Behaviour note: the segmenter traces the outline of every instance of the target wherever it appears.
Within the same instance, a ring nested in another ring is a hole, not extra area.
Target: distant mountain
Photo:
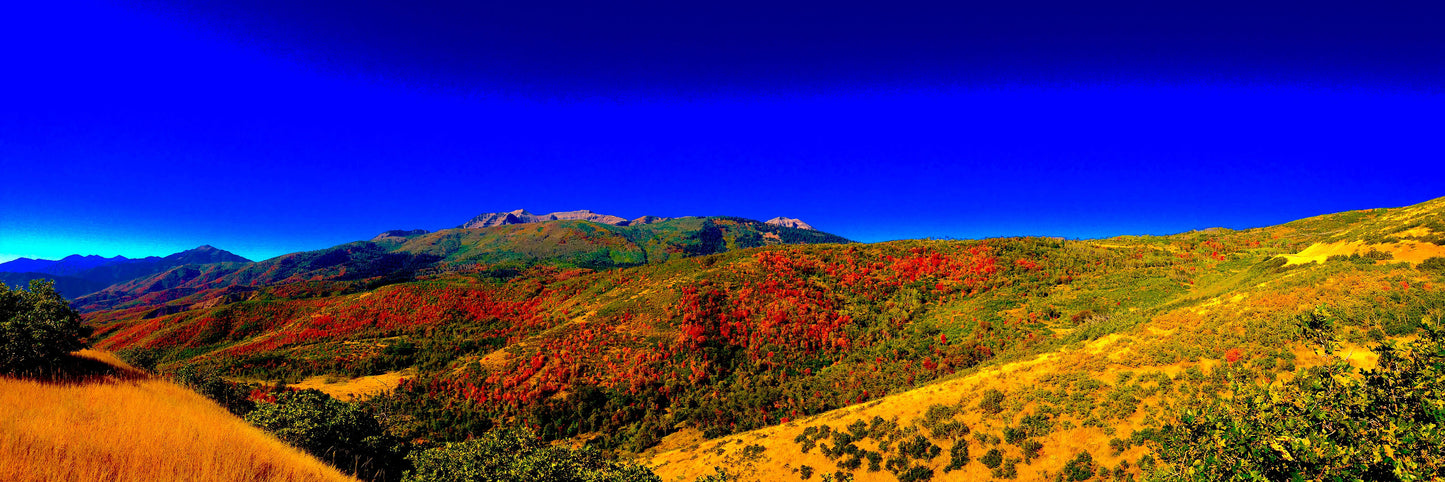
[[[505,225],[535,223],[562,220],[579,220],[619,226],[624,226],[631,224],[629,220],[620,217],[595,213],[588,210],[582,210],[558,212],[542,215],[534,215],[521,208],[510,212],[498,213],[486,213],[475,217],[458,228],[474,229]]]
[[[107,258],[96,255],[72,255],[58,260],[50,260],[21,258],[4,263],[0,263],[0,272],[23,273],[39,273],[65,276],[74,275],[101,266],[135,261],[122,256]]]
[[[202,246],[170,255],[162,258],[163,264],[174,266],[193,264],[236,263],[249,263],[251,260],[229,252],[209,245]]]
[[[68,276],[63,276],[45,273],[27,272],[18,273],[14,272],[0,272],[0,282],[15,289],[24,289],[28,287],[31,280],[37,279],[54,281],[56,290],[64,297],[68,299],[73,299],[82,295],[98,291],[106,287],[106,285],[86,279]]]
[[[248,259],[208,245],[202,246],[163,257],[151,257],[131,259],[120,256],[109,258],[93,255],[88,256],[74,255],[58,260],[37,260],[22,258],[0,265],[1,279],[11,286],[27,286],[30,279],[50,279],[56,281],[57,289],[63,296],[73,299],[119,284],[165,272],[177,267],[195,265],[240,264],[251,263]]]
[[[814,230],[816,229],[799,219],[783,217],[775,217],[765,222],[766,224],[793,228],[799,229]]]

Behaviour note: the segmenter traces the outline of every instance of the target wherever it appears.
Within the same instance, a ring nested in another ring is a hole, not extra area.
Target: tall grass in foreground
[[[74,379],[56,381],[0,377],[0,481],[105,481],[128,480],[248,481],[355,480],[251,426],[200,395],[166,381],[144,377],[105,352],[81,351],[78,356],[111,365],[114,370]]]

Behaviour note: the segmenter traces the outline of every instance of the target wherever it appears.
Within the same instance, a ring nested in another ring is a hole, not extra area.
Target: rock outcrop
[[[811,230],[815,230],[815,228],[799,219],[783,217],[776,217],[764,222],[769,225],[793,228]]]
[[[595,213],[589,210],[582,210],[557,212],[541,215],[534,215],[521,208],[510,212],[496,213],[488,213],[477,216],[459,227],[464,228],[482,228],[503,225],[522,224],[561,220],[581,220],[620,226],[625,226],[630,224],[629,220],[617,216]]]

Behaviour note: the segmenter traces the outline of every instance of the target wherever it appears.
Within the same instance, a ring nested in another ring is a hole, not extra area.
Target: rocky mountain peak
[[[765,222],[765,224],[799,229],[816,230],[815,228],[799,219],[783,217],[775,217]]]
[[[621,217],[596,213],[589,210],[580,210],[556,212],[543,215],[534,215],[523,209],[518,209],[510,212],[494,213],[486,213],[475,217],[459,227],[473,229],[504,225],[535,223],[559,220],[581,220],[620,226],[630,225],[630,221]]]

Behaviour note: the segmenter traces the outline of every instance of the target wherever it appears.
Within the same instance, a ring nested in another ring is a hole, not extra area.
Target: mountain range
[[[209,290],[244,291],[262,286],[306,280],[343,290],[409,280],[418,274],[477,269],[479,265],[503,274],[537,264],[590,268],[633,266],[742,248],[789,243],[847,243],[847,239],[807,228],[728,217],[697,217],[665,218],[646,216],[630,221],[585,210],[536,215],[520,210],[479,215],[458,228],[432,232],[425,230],[391,230],[369,239],[313,251],[291,253],[257,263],[208,245],[168,256],[135,259],[75,255],[56,261],[22,258],[0,265],[0,280],[11,285],[23,285],[32,279],[55,279],[59,291],[87,311],[173,300]]]
[[[245,258],[208,245],[203,246],[162,257],[151,257],[132,259],[121,256],[107,258],[95,255],[73,255],[57,260],[46,260],[21,258],[0,264],[0,282],[14,286],[24,286],[34,279],[46,279],[55,281],[57,290],[65,297],[74,298],[95,292],[110,286],[168,271],[177,267],[191,265],[226,265],[252,262]]]
[[[1271,227],[1087,240],[1030,237],[975,240],[908,240],[863,245],[813,230],[737,218],[680,218],[624,226],[573,218],[435,231],[387,231],[371,239],[257,262],[184,265],[77,299],[99,347],[165,372],[191,366],[262,386],[328,386],[318,380],[385,381],[384,390],[359,403],[387,413],[389,432],[426,443],[467,440],[496,427],[526,427],[549,440],[586,444],[645,463],[666,480],[693,480],[724,468],[741,480],[808,480],[820,473],[834,480],[1059,479],[1139,479],[1169,460],[1164,431],[1197,412],[1226,406],[1228,387],[1303,379],[1315,368],[1346,364],[1371,368],[1368,346],[1415,339],[1445,316],[1445,204],[1445,197],[1412,206],[1328,214]],[[1338,350],[1313,350],[1321,336],[1338,340]]]

